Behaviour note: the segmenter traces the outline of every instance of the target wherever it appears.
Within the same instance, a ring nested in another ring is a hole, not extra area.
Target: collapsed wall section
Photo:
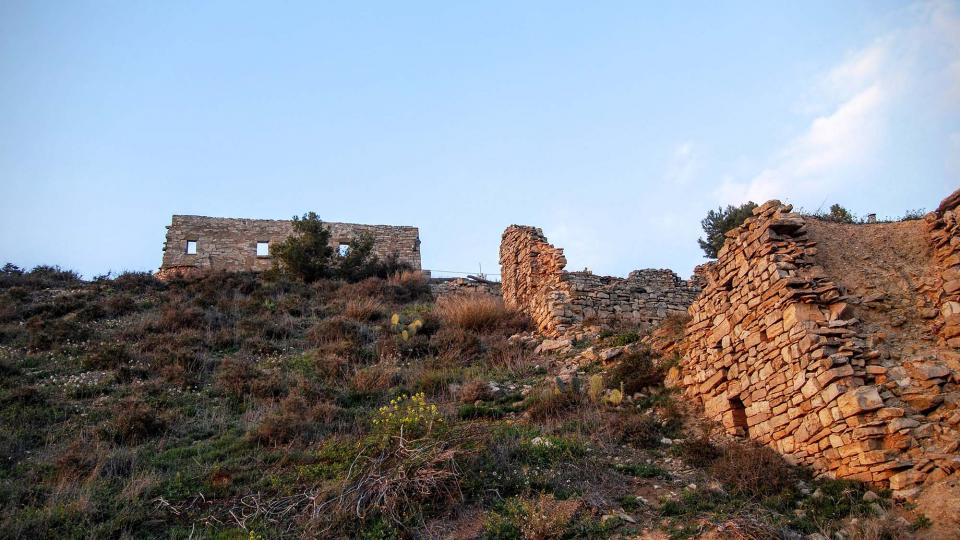
[[[162,263],[158,275],[162,278],[177,275],[193,275],[212,270],[241,271],[263,271],[272,267],[272,259],[269,254],[269,246],[282,241],[293,234],[292,221],[226,218],[183,215],[174,215],[167,231]],[[349,246],[359,235],[369,235],[374,241],[373,252],[382,259],[396,254],[399,261],[417,269],[421,268],[419,231],[416,227],[325,222],[331,233],[330,247]]]
[[[551,246],[539,228],[514,225],[505,230],[502,237],[500,256],[503,298],[508,305],[523,310],[531,317],[540,331],[548,335],[557,335],[578,324],[590,322],[606,325],[629,324],[652,326],[672,314],[683,313],[699,292],[699,287],[682,280],[670,270],[645,269],[631,272],[627,278],[600,276],[587,272],[568,272],[564,270],[566,262],[562,249]]]
[[[771,447],[791,459],[833,476],[882,483],[906,495],[923,483],[936,481],[959,469],[958,447],[957,373],[947,366],[956,351],[929,349],[934,340],[919,330],[909,342],[893,340],[889,329],[879,327],[891,309],[914,309],[920,314],[933,305],[928,291],[929,275],[906,276],[897,305],[877,305],[877,313],[865,312],[885,296],[875,291],[891,283],[876,279],[881,265],[864,273],[861,281],[874,291],[852,291],[829,277],[824,264],[835,274],[844,274],[836,264],[842,257],[826,256],[826,251],[842,252],[850,265],[865,265],[848,245],[834,245],[868,230],[856,227],[884,227],[888,225],[853,225],[837,234],[791,211],[792,207],[771,201],[759,207],[741,227],[729,232],[716,262],[701,270],[707,283],[701,296],[690,306],[684,356],[670,377],[692,400],[701,404],[707,417],[721,422],[729,433],[747,436]],[[925,246],[927,239],[922,227],[909,226],[885,233],[906,235],[905,240]],[[890,319],[889,327],[900,328],[903,324]],[[817,247],[823,241],[824,254]]]

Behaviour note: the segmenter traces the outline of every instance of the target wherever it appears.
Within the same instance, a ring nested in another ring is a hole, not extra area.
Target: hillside
[[[658,357],[642,344],[639,329],[587,327],[573,342],[543,341],[525,318],[487,295],[433,297],[422,274],[408,272],[387,280],[372,278],[357,283],[323,280],[310,284],[256,274],[214,274],[195,280],[162,282],[145,273],[87,282],[48,266],[26,273],[8,265],[0,278],[0,538],[687,538],[823,538],[843,530],[842,538],[904,538],[931,525],[927,518],[855,482],[813,478],[811,471],[790,466],[771,450],[729,437],[697,416],[662,380],[675,357]],[[655,341],[669,341],[682,320],[663,325]]]

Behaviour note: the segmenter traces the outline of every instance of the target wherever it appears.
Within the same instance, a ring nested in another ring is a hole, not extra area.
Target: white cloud
[[[960,107],[960,17],[954,4],[947,2],[932,2],[913,5],[910,10],[914,23],[880,37],[861,49],[848,54],[842,62],[827,71],[813,88],[818,104],[813,110],[828,111],[812,118],[805,129],[767,160],[768,164],[762,171],[746,179],[725,178],[715,194],[721,203],[738,203],[747,200],[760,201],[848,186],[857,175],[852,173],[883,160],[882,145],[890,130],[890,117],[895,108],[911,100],[911,107],[928,110],[932,116],[947,114]]]

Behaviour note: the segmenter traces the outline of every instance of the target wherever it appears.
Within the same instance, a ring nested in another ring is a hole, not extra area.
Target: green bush
[[[299,278],[306,282],[312,282],[331,275],[331,261],[334,255],[334,251],[330,244],[330,232],[315,212],[307,212],[303,217],[293,216],[292,220],[293,234],[281,242],[271,245],[270,250],[271,254],[274,258],[274,265],[281,272],[290,274]]]
[[[710,210],[707,215],[701,222],[702,227],[706,235],[706,239],[698,239],[698,243],[707,258],[716,258],[725,241],[725,233],[741,225],[758,205],[751,201],[739,206],[728,205],[725,209]]]

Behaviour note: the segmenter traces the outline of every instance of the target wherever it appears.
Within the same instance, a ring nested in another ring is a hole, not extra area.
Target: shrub
[[[106,343],[87,354],[83,363],[86,368],[91,369],[117,369],[130,363],[132,357],[126,345],[122,343]]]
[[[372,421],[375,435],[383,441],[396,437],[407,439],[415,439],[430,436],[443,425],[443,419],[438,410],[436,405],[428,403],[423,393],[417,393],[412,396],[402,395],[390,401],[390,403],[378,409]]]
[[[388,278],[388,283],[391,287],[394,300],[402,302],[410,301],[430,294],[429,281],[424,272],[415,270],[404,270],[393,274]]]
[[[274,258],[274,265],[280,272],[289,274],[309,283],[331,275],[331,260],[334,255],[334,251],[330,244],[330,231],[314,212],[308,212],[301,217],[293,216],[292,226],[293,234],[281,242],[272,244],[270,248],[271,254]]]
[[[854,223],[855,217],[851,212],[844,207],[838,204],[832,204],[828,212],[823,218],[827,220],[839,223]]]
[[[795,471],[774,451],[758,444],[749,443],[729,446],[722,451],[722,455],[715,460],[710,467],[710,471],[727,489],[733,495],[757,500],[777,494],[794,483],[796,475]]]
[[[716,460],[723,455],[722,450],[712,443],[707,436],[689,438],[681,442],[674,446],[674,450],[679,457],[686,463],[692,466],[701,468],[709,466]]]
[[[379,301],[373,298],[365,297],[367,298],[354,298],[348,300],[344,309],[344,315],[349,318],[362,322],[380,319],[382,315],[383,306]]]
[[[662,385],[666,374],[664,369],[656,364],[652,351],[647,346],[642,346],[636,351],[623,356],[621,360],[608,371],[607,388],[622,388],[625,394],[630,395],[648,388]]]
[[[463,403],[473,403],[477,401],[482,401],[487,400],[491,397],[491,393],[489,384],[482,380],[472,380],[463,384],[460,389],[459,394],[460,401]]]
[[[440,319],[446,324],[470,331],[486,331],[502,328],[524,328],[526,324],[522,316],[516,312],[507,308],[501,299],[485,294],[464,294],[441,297],[437,302],[436,311]]]
[[[698,243],[707,258],[716,259],[719,251],[723,247],[726,232],[740,226],[748,217],[752,216],[752,210],[758,206],[751,201],[739,206],[728,205],[725,209],[710,210],[707,215],[701,222],[702,227],[706,235],[706,239],[698,239]]]
[[[579,407],[583,404],[583,399],[579,392],[575,390],[567,390],[563,391],[553,387],[532,394],[528,401],[527,412],[533,420],[541,421],[559,416],[564,413]]]
[[[117,443],[128,444],[136,443],[159,434],[166,428],[166,422],[163,416],[156,410],[145,402],[137,398],[129,398],[117,404],[113,411],[113,420],[106,426],[105,430]]]
[[[90,333],[88,329],[79,323],[66,318],[46,320],[34,316],[26,324],[28,339],[28,348],[35,350],[49,350],[55,347],[61,347],[65,345],[76,344],[86,339]]]
[[[636,413],[632,414],[617,414],[611,423],[612,430],[621,442],[634,445],[640,448],[652,448],[658,446],[664,435],[663,425],[654,415]]]

